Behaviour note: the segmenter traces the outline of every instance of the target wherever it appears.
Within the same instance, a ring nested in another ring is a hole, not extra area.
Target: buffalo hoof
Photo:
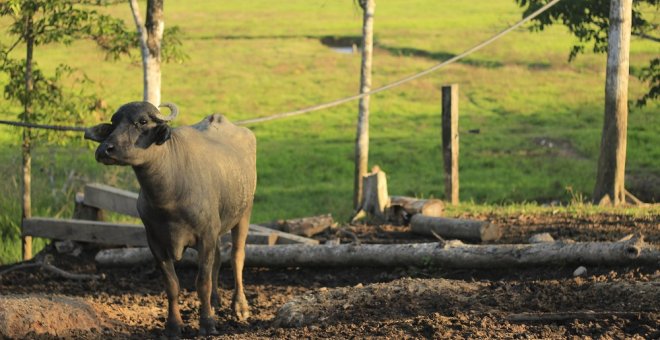
[[[218,335],[219,334],[216,329],[215,324],[216,323],[214,317],[209,317],[211,318],[200,318],[200,324],[199,335],[202,336]]]
[[[182,325],[177,323],[171,323],[169,322],[166,324],[164,337],[167,339],[179,339],[181,336],[181,331]]]
[[[240,298],[234,296],[234,300],[232,304],[232,308],[235,315],[240,322],[245,322],[250,316],[250,310],[246,300],[244,296]]]

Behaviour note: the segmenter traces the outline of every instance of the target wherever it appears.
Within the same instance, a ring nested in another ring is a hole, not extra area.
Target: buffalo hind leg
[[[245,245],[249,227],[249,223],[251,212],[250,208],[244,215],[238,225],[231,230],[232,236],[232,264],[235,282],[232,303],[232,308],[239,321],[246,321],[250,315],[249,307],[244,293],[243,280],[242,274],[244,265],[245,253]]]
[[[168,315],[165,330],[167,338],[178,338],[181,334],[181,330],[183,323],[179,310],[178,299],[180,287],[179,286],[179,281],[175,271],[173,259],[169,259],[165,260],[162,260],[158,263],[165,277],[165,288],[168,301]]]
[[[218,280],[219,273],[221,266],[221,251],[222,245],[220,241],[218,241],[215,250],[215,254],[213,263],[212,274],[212,280],[211,303],[214,308],[221,309],[221,303],[218,290],[219,278]]]
[[[213,237],[206,237],[200,245],[198,251],[198,269],[196,281],[197,294],[200,301],[200,318],[199,322],[200,326],[199,335],[204,336],[217,334],[215,323],[214,312],[211,306],[211,298],[213,285],[212,282],[212,273],[214,265],[214,259],[217,247],[216,246],[217,240]]]

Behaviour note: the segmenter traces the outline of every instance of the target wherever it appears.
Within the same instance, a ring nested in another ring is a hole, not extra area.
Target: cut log
[[[660,248],[656,245],[644,243],[642,236],[636,236],[624,241],[614,242],[584,242],[566,243],[560,242],[533,244],[477,245],[464,244],[459,241],[450,241],[441,246],[437,243],[405,244],[369,244],[355,245],[351,244],[318,246],[302,245],[285,245],[271,246],[247,245],[245,265],[256,267],[342,267],[363,266],[372,267],[383,266],[387,267],[432,266],[451,268],[504,268],[547,265],[567,265],[571,264],[590,265],[608,265],[649,263],[656,264],[660,262]],[[96,259],[103,258],[103,254],[115,252],[115,248],[99,252]],[[228,260],[228,256],[223,256],[223,263]]]
[[[275,245],[278,239],[278,234],[275,232],[267,232],[250,230],[247,237],[246,243],[251,244],[271,245]],[[221,239],[224,245],[232,242],[232,237],[230,232],[229,232],[222,235]]]
[[[382,171],[378,166],[374,166],[371,173],[368,174],[363,177],[363,199],[361,207],[359,210],[366,212],[370,218],[374,219],[375,222],[384,222],[388,219],[385,214],[385,210],[390,204],[390,200],[387,187],[387,182],[386,173]]]
[[[483,221],[448,218],[423,216],[418,214],[413,216],[411,220],[411,227],[413,232],[419,234],[432,236],[433,233],[451,239],[490,241],[498,240],[502,235],[502,231],[500,227]]]
[[[138,247],[134,248],[123,248],[107,249],[99,251],[95,257],[95,261],[100,265],[113,267],[132,266],[140,265],[154,262],[153,256],[150,249],[145,247]],[[188,266],[196,266],[198,254],[196,250],[192,248],[188,248],[184,252],[182,259],[178,263],[179,265]],[[224,264],[228,264],[230,256],[230,247],[222,247],[221,258]]]
[[[410,197],[400,196],[392,196],[390,199],[390,206],[398,205],[402,207],[407,213],[411,215],[420,214],[427,216],[436,217],[441,217],[444,211],[444,205],[443,201],[436,199],[419,199]]]
[[[335,223],[330,213],[323,215],[286,220],[280,220],[263,226],[296,235],[310,237],[320,233],[332,227]]]

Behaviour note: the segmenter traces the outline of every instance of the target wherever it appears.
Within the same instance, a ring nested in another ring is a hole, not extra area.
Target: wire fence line
[[[279,119],[301,115],[333,107],[371,95],[391,89],[425,76],[458,61],[487,46],[541,14],[562,0],[553,0],[511,26],[478,44],[451,58],[422,71],[388,84],[364,93],[354,95],[296,110],[262,117],[236,121],[235,124],[240,125],[245,125],[259,123]],[[55,130],[60,131],[85,131],[84,127],[46,125],[21,122],[16,122],[0,120],[0,124],[31,128]]]
[[[26,127],[30,128],[43,129],[61,131],[85,131],[85,127],[65,126],[40,124],[20,122],[0,120],[0,124],[8,125],[12,126],[21,127]]]

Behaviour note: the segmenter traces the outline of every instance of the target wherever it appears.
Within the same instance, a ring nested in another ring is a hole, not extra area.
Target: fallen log
[[[502,235],[502,229],[497,225],[482,221],[425,216],[419,214],[412,216],[411,223],[412,232],[419,234],[433,236],[434,233],[440,236],[451,239],[490,241],[498,240]]]
[[[286,220],[279,220],[269,224],[265,224],[262,226],[301,236],[310,237],[320,233],[330,228],[335,225],[334,221],[331,214],[322,215]]]
[[[402,196],[390,196],[390,207],[396,206],[400,206],[407,214],[412,215],[420,214],[422,215],[434,217],[441,217],[444,211],[444,202],[438,199],[420,199]]]
[[[453,268],[503,268],[546,265],[564,265],[568,264],[597,265],[660,263],[660,250],[658,246],[644,242],[640,235],[615,242],[583,242],[567,243],[561,242],[529,244],[475,245],[464,244],[459,241],[449,241],[441,245],[437,243],[397,244],[348,244],[315,246],[309,245],[287,245],[269,246],[247,245],[245,265],[255,267],[328,267],[377,266],[391,267],[400,266],[433,266]],[[131,265],[151,261],[150,252],[146,250],[129,250],[135,252],[141,252],[139,256],[133,256],[129,261],[120,253],[130,251],[127,249],[107,249],[98,253],[96,259],[100,265]],[[223,264],[230,260],[226,248],[223,252]],[[185,253],[193,259],[196,255],[188,251]]]
[[[246,243],[249,244],[274,245],[277,243],[279,236],[275,231],[267,232],[250,230],[247,236]],[[226,233],[221,236],[221,241],[226,244],[232,242],[232,238],[231,233]]]

